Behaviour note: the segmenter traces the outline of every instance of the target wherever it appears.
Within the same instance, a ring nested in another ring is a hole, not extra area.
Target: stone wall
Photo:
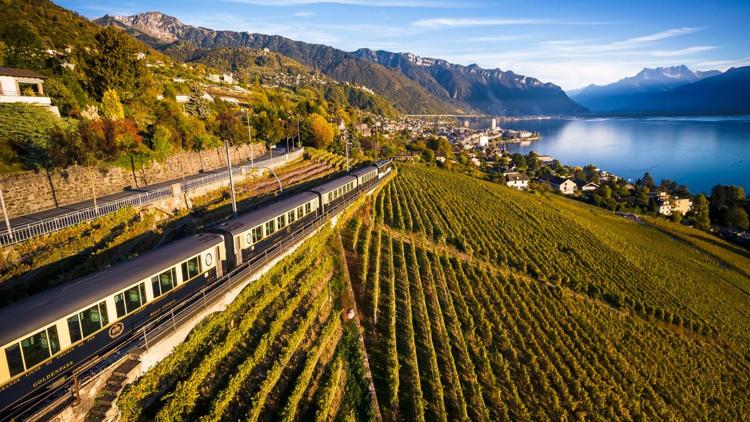
[[[55,170],[48,173],[44,170],[37,172],[30,171],[4,175],[0,175],[0,187],[3,191],[4,199],[10,218],[42,210],[59,207],[91,199],[92,195],[90,180],[90,169],[83,167],[74,166],[64,170]],[[134,159],[133,166],[95,169],[94,174],[97,196],[110,194],[170,180],[179,179],[183,176],[183,168],[185,175],[195,174],[203,170],[208,172],[226,166],[226,152],[222,147],[200,153],[182,153],[171,156],[162,163],[145,159],[142,163],[138,158]],[[230,153],[233,164],[244,163],[250,159],[250,148],[244,145],[236,148],[230,148]],[[255,144],[252,148],[253,156],[262,155],[265,151],[264,146]]]

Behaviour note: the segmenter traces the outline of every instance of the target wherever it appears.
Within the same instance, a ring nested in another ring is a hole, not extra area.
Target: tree
[[[158,154],[163,161],[168,155],[174,151],[174,146],[172,141],[173,135],[172,131],[165,125],[159,124],[154,127],[151,137],[151,149]]]
[[[427,142],[427,147],[434,151],[435,155],[442,156],[448,159],[453,158],[453,152],[452,147],[450,143],[447,138],[441,137],[431,137]]]
[[[116,90],[112,89],[108,89],[103,93],[101,108],[102,115],[106,118],[113,121],[124,119],[125,115],[123,106]]]
[[[114,134],[115,130],[108,126],[110,122],[102,119],[90,121],[80,121],[77,131],[61,131],[54,133],[49,140],[47,149],[50,160],[56,167],[65,167],[75,164],[88,168],[90,185],[95,212],[98,213],[97,197],[94,168],[102,162],[115,160],[121,152],[117,142],[117,138]]]
[[[123,31],[112,26],[107,26],[99,31],[95,37],[95,46],[84,57],[83,63],[85,68],[84,73],[86,77],[86,85],[90,93],[96,98],[102,98],[105,92],[110,89],[118,89],[124,92],[132,92],[145,72],[143,63],[137,57],[140,48],[131,37]]]
[[[423,149],[421,156],[424,161],[428,163],[433,163],[435,160],[435,156],[434,152],[430,149],[425,149],[424,151]]]
[[[692,209],[694,226],[702,230],[706,230],[710,228],[710,214],[709,210],[708,201],[705,195],[702,193],[695,197]]]
[[[239,118],[236,113],[229,110],[224,110],[217,114],[215,121],[214,133],[222,140],[230,140],[234,145],[246,142],[247,140],[247,132],[246,127]]]
[[[518,153],[514,153],[511,159],[511,163],[516,167],[520,169],[525,169],[527,166],[527,161],[525,157],[522,154]]]
[[[641,180],[642,185],[645,187],[650,189],[654,187],[655,185],[654,179],[652,177],[649,172],[646,172]]]
[[[730,227],[739,228],[737,229],[747,230],[750,225],[747,212],[743,209],[738,207],[733,207],[728,210],[724,215],[723,220],[724,225]]]
[[[4,65],[5,59],[6,44],[4,42],[0,41],[0,65]]]
[[[4,44],[3,53],[3,63],[9,66],[42,70],[44,67],[44,61],[47,56],[44,52],[42,40],[33,28],[26,22],[19,21],[4,25],[0,25],[0,39],[2,39]]]
[[[719,185],[715,185],[712,189],[711,193],[710,202],[710,213],[714,218],[718,218],[724,210],[726,206],[726,194],[724,186]]]
[[[317,148],[324,148],[331,144],[334,138],[335,132],[334,126],[326,121],[324,117],[316,113],[312,113],[306,120],[306,126],[309,131],[313,145]]]

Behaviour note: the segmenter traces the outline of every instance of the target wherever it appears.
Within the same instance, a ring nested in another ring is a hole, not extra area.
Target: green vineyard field
[[[250,284],[226,310],[206,318],[174,352],[128,387],[117,401],[121,417],[125,421],[168,420],[398,421],[607,420],[745,420],[750,411],[750,261],[747,252],[695,230],[661,220],[645,219],[640,223],[554,195],[524,193],[456,173],[418,165],[404,165],[390,182],[339,219],[338,227],[322,231],[254,283]],[[344,317],[352,307],[358,311],[353,322]],[[350,279],[355,298],[347,294]]]
[[[375,415],[363,369],[364,352],[359,346],[359,334],[351,323],[343,324],[343,310],[336,298],[346,286],[343,282],[346,269],[338,236],[327,228],[275,266],[273,270],[245,288],[226,310],[207,318],[167,357],[127,388],[118,400],[122,420],[130,421],[213,420],[331,420],[335,417],[369,421]]]
[[[399,174],[344,230],[344,242],[365,335],[366,348],[383,420],[410,420],[744,420],[750,415],[750,261],[743,251],[695,230],[660,221],[633,222],[613,214],[553,195],[533,195],[435,168],[409,165],[399,167]]]

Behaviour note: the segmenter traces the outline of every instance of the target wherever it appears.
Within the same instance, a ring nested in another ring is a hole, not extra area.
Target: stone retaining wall
[[[64,170],[55,170],[48,173],[43,170],[39,172],[30,171],[4,175],[0,175],[0,188],[3,192],[5,202],[10,218],[30,213],[84,201],[91,199],[92,195],[90,180],[90,169],[83,167],[73,166]],[[146,159],[142,162],[137,158],[133,159],[135,171],[131,168],[112,167],[94,170],[95,183],[98,196],[124,191],[123,190],[180,178],[185,175],[226,167],[226,153],[223,147],[198,153],[179,153],[168,158],[162,163]],[[229,150],[233,164],[244,163],[250,159],[250,147],[243,145]],[[254,158],[265,153],[265,146],[254,143],[252,150]]]

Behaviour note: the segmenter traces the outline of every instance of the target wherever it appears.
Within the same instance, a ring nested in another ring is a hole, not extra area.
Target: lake
[[[664,177],[688,186],[692,193],[707,192],[716,184],[741,185],[750,191],[750,116],[735,117],[696,117],[686,118],[674,117],[634,118],[590,118],[502,121],[499,126],[509,129],[524,129],[541,133],[542,140],[525,145],[513,144],[508,145],[508,151],[526,153],[532,151],[557,158],[564,164],[583,166],[591,163],[602,169],[634,181],[648,171],[658,183]]]

